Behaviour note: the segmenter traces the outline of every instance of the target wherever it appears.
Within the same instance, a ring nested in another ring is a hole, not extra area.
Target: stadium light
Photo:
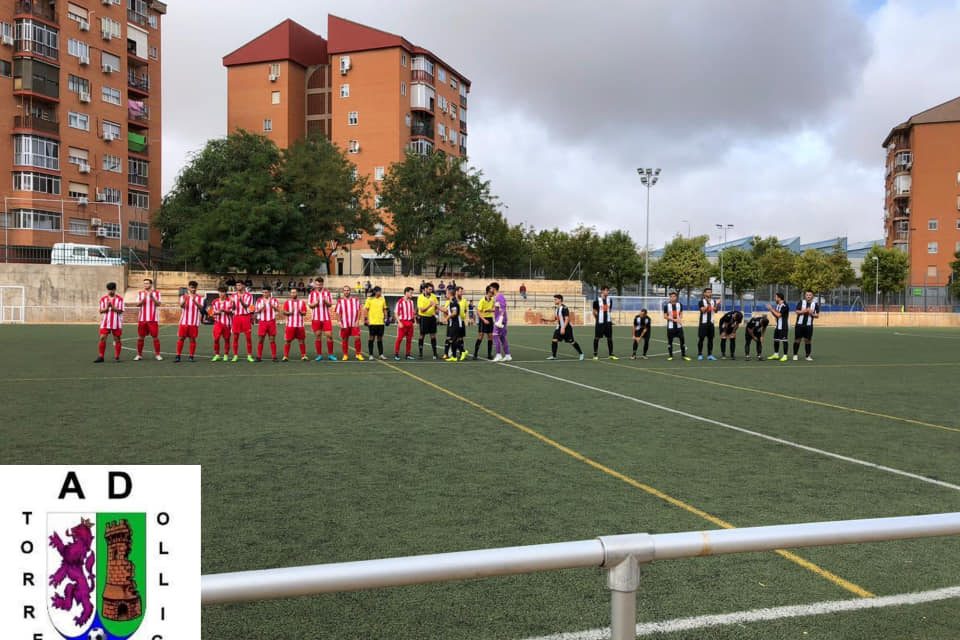
[[[687,225],[688,232],[686,237],[689,238],[691,237],[691,224],[689,220],[683,219],[685,220],[680,220],[681,223],[686,223]]]
[[[727,239],[727,230],[733,228],[734,224],[715,224],[716,228],[721,232],[718,237],[722,238],[721,243],[719,248],[720,274],[721,292],[720,309],[723,309],[725,293],[724,267],[723,258],[723,253]]]
[[[879,257],[875,255],[873,258],[875,262],[876,266],[875,289],[875,305],[879,307]]]
[[[648,297],[649,277],[649,235],[650,213],[650,190],[658,181],[661,168],[637,168],[637,172],[640,176],[641,182],[646,189],[646,227],[644,251],[644,285],[643,296]]]

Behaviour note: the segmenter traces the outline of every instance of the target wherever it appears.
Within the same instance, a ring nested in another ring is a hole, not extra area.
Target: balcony
[[[146,136],[133,132],[128,132],[128,151],[139,154],[147,155],[149,149]]]
[[[148,27],[148,19],[146,15],[135,11],[129,8],[127,10],[127,17],[128,21],[136,24],[142,27]]]
[[[423,70],[412,70],[412,82],[415,83],[419,82],[428,84],[432,86],[434,83],[434,78],[433,74],[427,71]]]
[[[435,109],[435,98],[429,98],[425,100],[421,100],[411,97],[410,109],[416,111],[424,111],[433,114]]]
[[[909,220],[910,214],[910,208],[909,207],[905,208],[898,208],[893,210],[892,215],[894,221]]]
[[[460,119],[459,124],[459,129],[461,134],[466,135],[467,133],[467,125],[466,121]]]
[[[150,77],[147,73],[139,74],[132,72],[128,72],[128,87],[133,90],[144,94],[148,94],[150,89]]]
[[[459,98],[459,105],[463,108],[467,108],[467,96],[460,93]]]
[[[146,187],[148,186],[148,177],[146,176],[134,174],[128,174],[128,184]]]
[[[460,154],[461,156],[465,156],[467,155],[467,151],[466,146],[460,144],[459,148]]]
[[[46,44],[29,39],[21,39],[15,40],[15,51],[18,53],[27,53],[42,57],[55,62],[59,62],[59,52],[57,48],[50,46]]]
[[[59,135],[59,123],[55,120],[44,119],[31,116],[14,116],[14,130],[23,129],[38,131]]]
[[[16,17],[30,16],[37,17],[57,25],[58,21],[56,10],[56,3],[45,0],[16,0],[14,12]]]

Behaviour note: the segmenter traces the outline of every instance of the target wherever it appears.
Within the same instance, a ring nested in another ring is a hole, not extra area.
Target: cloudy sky
[[[537,0],[403,0],[387,3],[380,0],[202,0],[169,0],[164,26],[164,189],[168,189],[191,152],[226,132],[226,72],[221,57],[288,17],[326,37],[326,13],[332,13],[402,35],[435,52],[473,81],[469,114],[471,163],[484,171],[505,204],[508,220],[540,228],[588,223],[602,232],[624,228],[642,245],[645,231],[645,193],[635,172],[641,166],[662,167],[661,181],[651,192],[650,244],[657,247],[677,233],[716,234],[715,223],[734,224],[728,239],[745,235],[803,236],[804,242],[847,234],[852,242],[882,238],[883,154],[880,144],[891,127],[917,112],[960,95],[960,0],[683,0],[606,0],[596,3]]]

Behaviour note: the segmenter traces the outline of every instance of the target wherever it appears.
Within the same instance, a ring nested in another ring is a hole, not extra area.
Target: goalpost
[[[649,315],[655,319],[661,318],[663,305],[669,300],[665,297],[661,296],[609,296],[612,308],[611,312],[616,325],[631,325],[634,316],[638,314],[641,309],[646,309]],[[592,309],[593,299],[587,299],[587,314],[592,324]]]
[[[23,323],[25,320],[25,287],[20,285],[0,285],[0,324],[7,323]]]

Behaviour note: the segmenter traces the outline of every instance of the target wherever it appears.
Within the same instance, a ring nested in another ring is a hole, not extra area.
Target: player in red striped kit
[[[315,336],[316,361],[323,360],[322,344],[324,336],[326,337],[328,359],[335,361],[333,333],[330,309],[333,305],[332,293],[324,288],[324,278],[316,277],[313,283],[313,290],[309,293],[307,301],[309,307],[312,311],[312,321],[311,325]]]
[[[299,299],[297,288],[292,288],[289,293],[290,297],[283,305],[283,313],[286,317],[285,340],[283,362],[288,361],[291,344],[293,340],[298,340],[302,362],[308,360],[306,354],[304,321],[307,313],[307,303]]]
[[[156,361],[164,360],[160,354],[159,327],[158,318],[161,299],[160,292],[154,289],[154,283],[152,279],[146,277],[143,281],[143,289],[137,295],[137,301],[135,305],[139,308],[138,319],[137,355],[133,359],[137,361],[141,360],[146,336],[152,336]]]
[[[416,318],[416,309],[413,297],[414,289],[411,287],[406,287],[403,292],[403,297],[399,299],[396,304],[394,312],[398,322],[398,330],[395,345],[395,353],[394,360],[401,361],[400,352],[401,342],[406,339],[406,357],[409,361],[415,359],[411,354],[412,341],[414,334],[414,329]]]
[[[269,337],[272,360],[276,362],[277,358],[276,336],[277,332],[276,321],[276,313],[279,307],[279,301],[271,295],[271,287],[264,286],[262,296],[256,303],[255,307],[258,326],[258,341],[256,362],[261,362],[265,338]]]
[[[361,348],[360,332],[361,312],[362,307],[359,299],[351,296],[351,290],[349,286],[344,286],[342,290],[342,297],[336,302],[335,310],[340,328],[340,335],[342,343],[342,360],[348,360],[348,341],[350,337],[354,337],[354,347],[356,359],[361,361],[365,360]]]
[[[188,284],[188,293],[180,296],[181,315],[178,328],[178,338],[175,358],[174,362],[180,362],[185,339],[189,339],[189,361],[194,363],[197,344],[198,331],[203,304],[202,297],[197,294],[198,283],[191,280]]]
[[[213,345],[214,351],[213,362],[220,360],[220,342],[223,341],[223,361],[228,361],[230,346],[230,337],[232,332],[233,302],[228,296],[226,286],[220,286],[218,290],[219,296],[211,305],[208,313],[214,318],[213,333]]]
[[[99,333],[98,356],[94,362],[99,363],[104,362],[107,336],[112,334],[114,338],[114,359],[118,362],[122,346],[121,342],[124,304],[122,297],[116,295],[116,283],[110,282],[106,284],[107,294],[99,299],[99,312],[101,319]]]
[[[254,299],[252,294],[246,290],[243,282],[238,280],[236,284],[236,291],[232,297],[234,305],[234,310],[232,330],[233,334],[233,353],[232,362],[237,362],[239,353],[239,339],[241,334],[245,336],[246,341],[247,361],[254,362],[253,356],[251,315],[254,310]]]

